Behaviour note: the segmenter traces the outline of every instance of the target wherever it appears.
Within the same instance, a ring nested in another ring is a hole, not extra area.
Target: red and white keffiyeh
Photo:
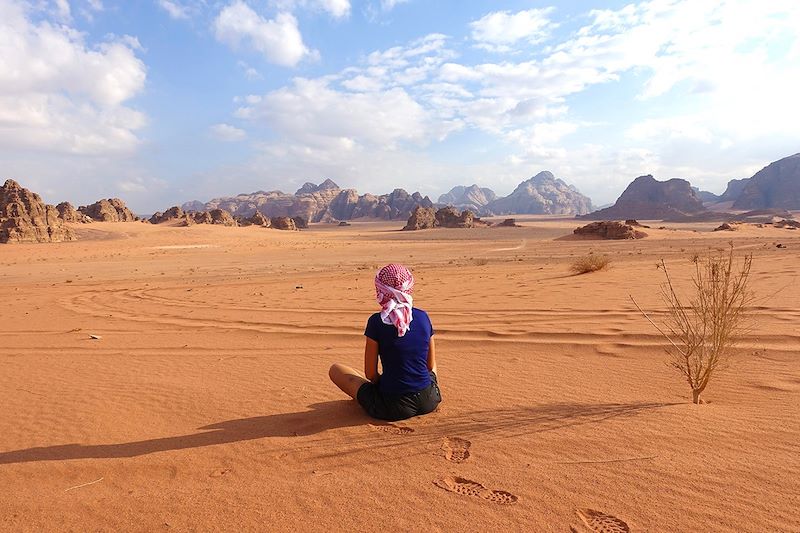
[[[399,264],[389,264],[382,268],[375,277],[376,298],[382,309],[380,313],[383,323],[395,326],[401,338],[409,329],[412,318],[412,311],[413,299],[411,295],[414,287],[414,279],[412,273],[405,267]]]

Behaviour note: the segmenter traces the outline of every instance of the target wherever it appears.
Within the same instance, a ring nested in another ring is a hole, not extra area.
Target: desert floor
[[[524,227],[400,232],[401,223],[355,223],[349,227],[320,226],[300,232],[201,226],[182,228],[138,224],[94,224],[79,228],[83,240],[59,245],[0,245],[0,531],[345,531],[588,531],[576,510],[599,527],[623,520],[633,532],[800,531],[800,232],[768,227],[712,233],[713,224],[671,225],[643,240],[626,242],[557,240],[576,227],[576,220],[542,219],[523,220]],[[372,280],[377,267],[389,262],[407,263],[417,275],[416,305],[428,311],[435,326],[443,402],[437,413],[390,425],[371,420],[326,378],[332,362],[363,365],[363,327],[376,308]],[[663,257],[680,288],[688,288],[692,255],[725,248],[732,239],[738,252],[754,253],[752,281],[758,300],[750,314],[752,327],[728,369],[711,382],[704,405],[692,405],[688,386],[666,364],[666,342],[636,310],[629,294],[659,322],[665,311],[658,291],[664,275],[655,265]],[[613,257],[609,270],[575,276],[568,269],[572,260],[591,251]]]

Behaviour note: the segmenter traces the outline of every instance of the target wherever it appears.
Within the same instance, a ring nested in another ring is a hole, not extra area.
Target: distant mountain
[[[454,187],[447,193],[440,196],[437,203],[455,207],[461,210],[467,209],[476,214],[482,215],[489,214],[485,208],[487,204],[497,199],[497,195],[491,189],[478,187],[478,185],[474,184],[470,186],[458,186]]]
[[[580,215],[591,211],[591,200],[563,181],[556,178],[550,171],[544,171],[519,184],[515,190],[508,196],[489,202],[484,208],[495,214],[549,214]]]
[[[733,209],[743,209],[747,210],[775,208],[790,209],[800,209],[800,152],[772,163],[747,180],[733,204]]]
[[[720,196],[717,195],[708,191],[704,191],[699,189],[698,187],[692,186],[692,189],[701,201],[705,204],[710,204],[715,203],[720,201]]]
[[[681,179],[671,179],[663,182],[655,180],[652,175],[644,175],[636,178],[625,190],[613,206],[593,212],[580,218],[593,220],[638,219],[665,219],[699,215],[707,211],[688,181]]]
[[[185,210],[206,211],[217,209],[226,210],[236,217],[249,218],[258,212],[269,218],[280,217],[300,217],[311,222],[320,222],[344,220],[366,217],[390,220],[407,218],[416,206],[431,207],[433,204],[428,197],[417,192],[410,194],[402,189],[396,189],[390,193],[382,195],[365,194],[360,196],[352,189],[340,189],[338,185],[329,178],[320,184],[306,183],[292,195],[279,191],[258,191],[253,193],[214,199],[204,204],[196,201],[189,202],[181,207]]]

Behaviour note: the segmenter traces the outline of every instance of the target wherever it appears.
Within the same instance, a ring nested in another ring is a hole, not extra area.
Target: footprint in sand
[[[391,424],[373,425],[371,423],[370,427],[375,430],[378,431],[395,435],[404,435],[409,434],[414,432],[414,429],[408,427]]]
[[[505,491],[488,489],[478,482],[463,478],[454,476],[450,476],[434,481],[434,484],[442,489],[462,495],[480,498],[494,503],[507,505],[516,503],[519,500],[517,496]]]
[[[209,474],[209,477],[215,478],[222,477],[230,473],[232,469],[218,469]]]
[[[592,531],[596,533],[629,533],[630,529],[627,523],[617,517],[598,511],[589,509],[576,510],[576,514],[586,526]]]
[[[456,463],[461,463],[465,461],[470,457],[470,453],[469,449],[471,445],[471,441],[457,437],[447,437],[443,439],[442,448],[445,454],[445,458],[449,461]]]

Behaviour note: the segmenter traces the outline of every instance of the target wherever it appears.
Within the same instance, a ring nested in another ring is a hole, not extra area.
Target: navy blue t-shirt
[[[383,394],[397,395],[418,392],[428,387],[431,382],[427,361],[430,339],[434,332],[431,322],[426,312],[412,307],[412,320],[409,328],[403,337],[398,337],[396,326],[382,323],[380,313],[373,314],[368,320],[365,332],[366,336],[378,342],[382,373],[378,387]]]

